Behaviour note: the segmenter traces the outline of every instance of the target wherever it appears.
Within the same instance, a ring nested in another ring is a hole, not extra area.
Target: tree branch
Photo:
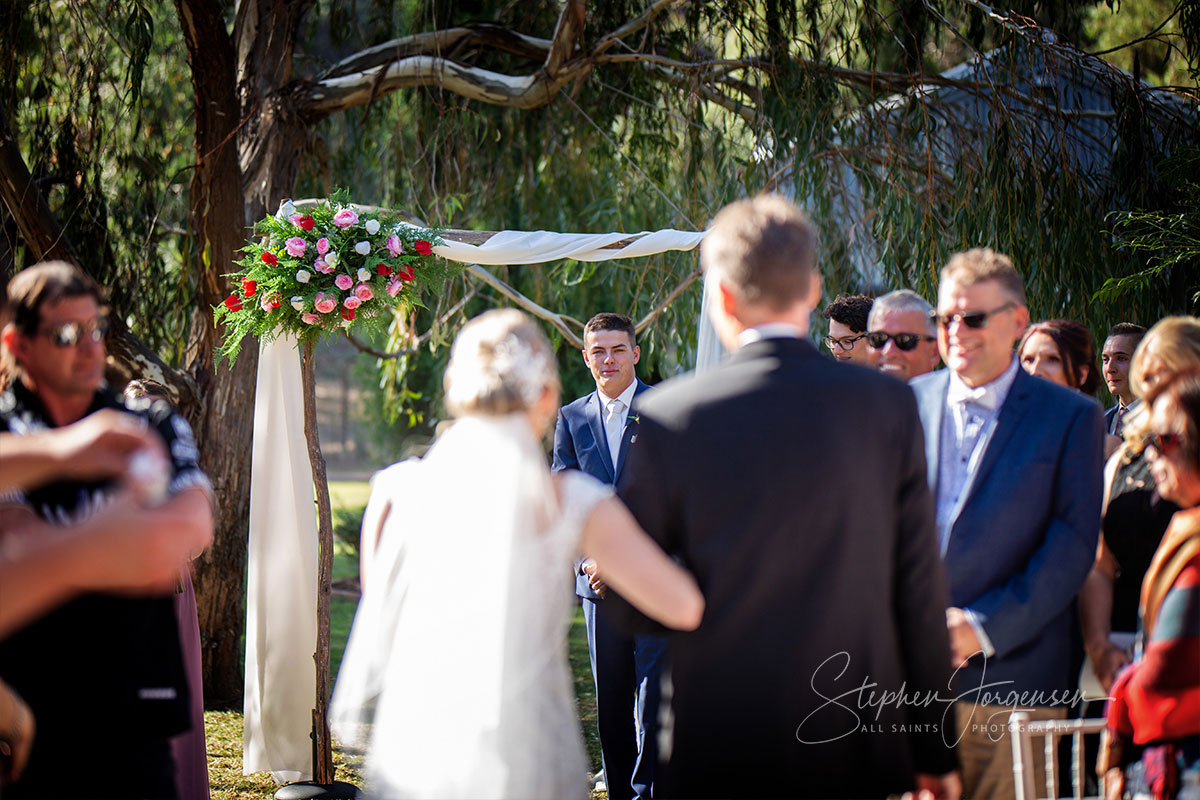
[[[343,333],[346,339],[359,350],[382,360],[391,360],[415,354],[419,348],[430,336],[434,328],[445,325],[453,315],[459,312],[476,294],[476,289],[472,288],[469,292],[445,313],[439,319],[429,330],[417,337],[415,346],[402,350],[389,352],[381,351],[363,343],[351,334],[349,330],[343,329]]]
[[[530,314],[549,323],[561,332],[566,340],[574,347],[583,349],[583,338],[567,325],[572,325],[581,332],[585,324],[572,317],[555,313],[538,304],[504,282],[487,270],[477,265],[470,265],[467,272],[495,289]]]
[[[666,298],[657,305],[640,320],[635,324],[635,333],[639,335],[655,321],[672,302],[701,275],[701,269],[697,268],[682,281],[668,294]]]

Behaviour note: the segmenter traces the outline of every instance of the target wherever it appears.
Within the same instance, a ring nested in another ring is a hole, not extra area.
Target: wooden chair
[[[1105,728],[1105,719],[1052,720],[1032,722],[1027,712],[1019,711],[1011,714],[1009,722],[1009,732],[1012,745],[1015,800],[1038,800],[1042,797],[1054,799],[1059,797],[1058,754],[1058,742],[1061,737],[1070,735],[1073,741],[1073,763],[1071,775],[1072,797],[1078,800],[1101,800],[1096,796],[1084,796],[1085,772],[1083,734],[1098,733]],[[1036,735],[1043,738],[1043,756],[1045,764],[1045,795],[1039,795],[1035,777],[1033,739]]]

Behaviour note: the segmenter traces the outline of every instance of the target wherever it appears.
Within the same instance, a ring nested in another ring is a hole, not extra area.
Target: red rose
[[[355,317],[355,310],[343,307],[342,306],[341,313],[342,318],[348,321],[352,321]]]
[[[315,226],[315,220],[310,216],[306,215],[297,220],[297,226],[306,231],[311,231]]]
[[[381,263],[376,266],[377,274],[385,276],[390,274],[391,270],[389,266],[383,263]]]
[[[261,261],[266,265],[273,266],[277,264],[277,257],[273,254],[269,252],[264,252],[261,257]]]
[[[252,297],[256,292],[257,285],[255,280],[249,279],[248,278],[243,280],[242,284],[243,292],[245,297]]]
[[[402,281],[411,282],[415,277],[415,271],[409,266],[403,266],[405,267],[398,268],[396,274]]]
[[[414,244],[414,249],[421,255],[426,256],[432,254],[432,246],[429,241],[423,240],[417,240]]]
[[[240,311],[242,307],[241,300],[235,295],[231,295],[225,299],[224,303],[228,310],[232,312]]]

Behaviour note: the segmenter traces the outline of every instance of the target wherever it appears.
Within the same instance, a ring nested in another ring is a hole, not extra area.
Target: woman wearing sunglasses
[[[1114,682],[1108,708],[1108,742],[1102,754],[1101,769],[1107,773],[1109,797],[1176,798],[1186,773],[1200,770],[1200,538],[1200,369],[1193,368],[1155,382],[1147,396],[1149,415],[1144,452],[1159,493],[1182,508],[1174,514],[1144,578],[1140,594],[1142,656]]]
[[[1119,670],[1130,660],[1130,644],[1138,625],[1138,607],[1142,581],[1177,505],[1158,490],[1145,447],[1145,435],[1149,430],[1149,414],[1144,403],[1137,402],[1130,412],[1124,429],[1125,443],[1110,459],[1105,471],[1106,501],[1096,562],[1082,588],[1079,601],[1084,642],[1092,668],[1101,688],[1107,691]],[[1135,352],[1130,369],[1130,384],[1136,398],[1145,398],[1160,384],[1181,371],[1200,368],[1200,318],[1178,316],[1165,318],[1149,330]]]

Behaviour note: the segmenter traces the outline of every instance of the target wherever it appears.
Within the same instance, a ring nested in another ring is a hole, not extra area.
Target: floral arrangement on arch
[[[282,203],[278,212],[255,223],[254,237],[243,249],[238,271],[229,274],[238,288],[213,310],[215,321],[226,325],[226,336],[216,355],[234,360],[246,335],[268,340],[290,332],[302,341],[358,324],[386,327],[397,308],[423,307],[421,294],[461,270],[461,266],[451,266],[432,256],[432,248],[442,243],[438,232],[401,224],[394,215],[356,210],[341,191],[315,206],[298,209],[289,200]]]

